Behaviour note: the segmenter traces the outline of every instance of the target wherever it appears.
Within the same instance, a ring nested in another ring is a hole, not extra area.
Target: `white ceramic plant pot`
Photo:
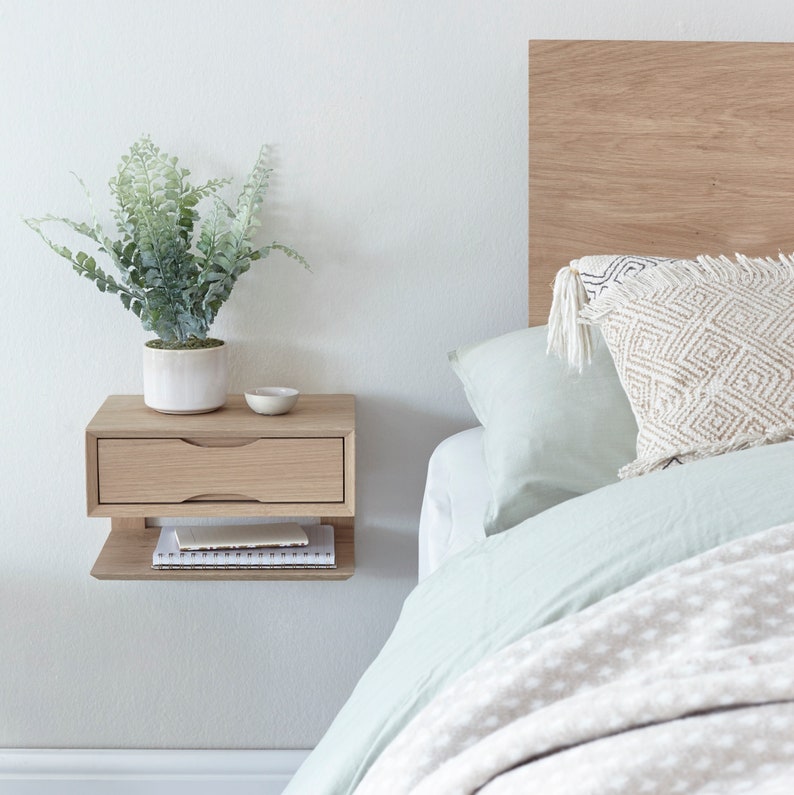
[[[144,391],[144,401],[147,406],[159,412],[171,414],[189,414],[210,412],[225,405],[228,389],[228,375],[227,346],[225,344],[212,348],[181,350],[156,349],[144,346],[143,361]]]

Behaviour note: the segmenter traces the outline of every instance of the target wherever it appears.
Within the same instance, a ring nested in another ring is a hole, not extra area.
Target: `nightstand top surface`
[[[287,414],[271,416],[257,414],[248,407],[243,395],[229,395],[225,406],[210,413],[182,415],[159,413],[145,406],[142,395],[110,395],[87,426],[87,433],[97,437],[133,438],[142,437],[180,437],[197,438],[220,437],[317,437],[347,435],[355,430],[355,398],[349,394],[301,394],[295,407]]]

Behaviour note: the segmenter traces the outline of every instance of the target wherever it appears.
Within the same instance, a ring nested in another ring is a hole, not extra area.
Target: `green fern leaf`
[[[81,179],[77,178],[87,197],[92,221],[78,222],[53,216],[25,220],[53,251],[69,261],[76,272],[94,282],[98,290],[118,295],[124,307],[139,317],[143,326],[170,344],[185,343],[189,337],[205,338],[221,306],[228,299],[238,278],[250,268],[251,262],[263,258],[275,248],[308,267],[305,259],[291,248],[275,242],[262,248],[253,248],[251,241],[260,225],[260,215],[271,171],[266,165],[265,148],[261,150],[233,208],[217,194],[230,180],[215,178],[195,187],[188,181],[189,171],[144,136],[123,155],[109,185],[116,204],[112,211],[117,233],[116,240],[107,235],[98,221],[89,191]],[[98,253],[108,257],[120,273],[120,281],[103,271],[92,255],[54,243],[43,233],[42,225],[57,222],[91,241]],[[212,202],[209,213],[202,225],[198,207],[204,199]]]

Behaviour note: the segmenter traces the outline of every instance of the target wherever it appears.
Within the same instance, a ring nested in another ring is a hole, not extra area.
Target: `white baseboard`
[[[309,752],[302,750],[142,750],[0,749],[0,795],[126,795],[280,795]]]

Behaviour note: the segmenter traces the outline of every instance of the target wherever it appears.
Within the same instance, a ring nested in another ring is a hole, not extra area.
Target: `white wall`
[[[444,354],[457,345],[520,327],[526,322],[526,50],[528,38],[791,39],[794,35],[794,14],[785,0],[565,1],[455,0],[135,0],[0,0],[0,197],[3,453],[0,462],[0,747],[308,747],[314,744],[384,640],[415,577],[415,536],[426,458],[439,440],[473,421]],[[140,347],[147,336],[114,298],[101,295],[37,240],[19,217],[52,212],[81,218],[85,203],[70,169],[85,178],[107,218],[107,182],[121,153],[143,131],[192,168],[197,178],[244,175],[262,141],[273,144],[274,179],[263,242],[274,237],[294,245],[314,263],[313,276],[275,256],[245,276],[214,328],[234,345],[233,390],[257,383],[293,384],[306,391],[349,391],[358,394],[358,572],[348,583],[100,583],[87,575],[110,524],[84,517],[83,428],[107,394],[140,392]]]

